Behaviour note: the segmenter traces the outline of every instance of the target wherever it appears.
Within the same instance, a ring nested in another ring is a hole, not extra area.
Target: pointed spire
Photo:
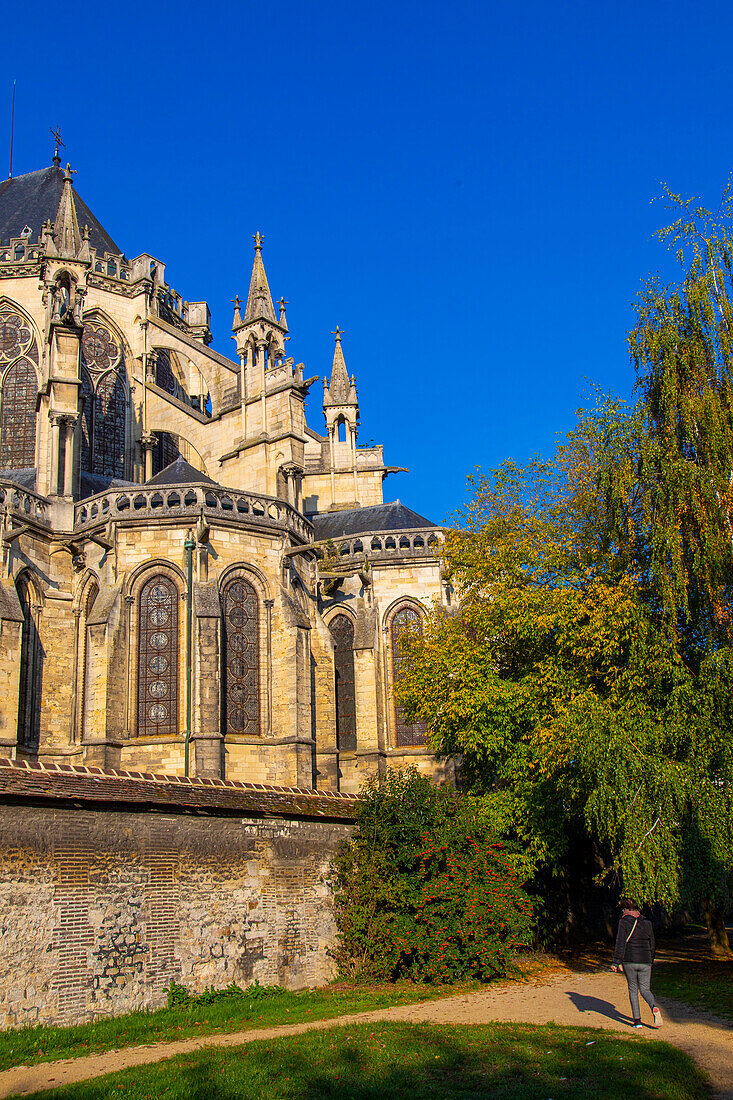
[[[231,300],[234,307],[234,313],[232,326],[232,330],[235,331],[241,326],[242,322],[240,310],[240,299],[237,293],[234,300]]]
[[[287,331],[286,306],[289,304],[282,296],[278,303],[280,311],[280,316],[279,321],[280,327]]]
[[[75,206],[72,182],[72,171],[68,162],[64,175],[64,186],[56,218],[54,233],[54,238],[58,254],[63,257],[76,258],[81,250],[81,240]]]
[[[263,237],[258,231],[253,237],[255,244],[255,254],[244,318],[245,323],[265,319],[277,324],[273,303],[261,254]]]
[[[343,331],[337,326],[335,333],[335,347],[329,392],[331,404],[343,404],[349,401],[350,382],[345,363],[341,341]]]

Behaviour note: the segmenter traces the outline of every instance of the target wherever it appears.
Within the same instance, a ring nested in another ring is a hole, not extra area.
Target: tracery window
[[[34,364],[38,365],[38,353],[36,341],[29,323],[16,311],[6,308],[0,311],[0,372],[2,376],[0,427],[0,467],[5,469],[34,467],[36,462],[36,404],[38,388],[38,379]]]
[[[23,617],[21,640],[21,651],[19,685],[18,726],[18,743],[26,747],[34,748],[38,746],[40,738],[40,706],[43,672],[43,651],[38,630],[38,613],[37,598],[32,584],[26,574],[21,574],[16,586]]]
[[[164,736],[178,734],[178,591],[172,580],[162,574],[154,577],[143,586],[139,598],[138,685],[138,736]]]
[[[245,734],[254,736],[259,734],[259,603],[256,591],[250,583],[243,579],[238,578],[231,581],[224,590],[223,595],[224,727],[226,734]]]
[[[354,659],[354,629],[353,622],[349,616],[344,614],[337,614],[328,625],[334,645],[337,747],[339,751],[355,751],[357,746]]]
[[[416,632],[422,635],[422,617],[413,606],[402,606],[392,617],[390,631],[392,662],[392,676],[393,686],[398,683],[404,669],[406,658],[404,650],[405,635]],[[395,738],[396,746],[417,746],[426,744],[427,725],[421,721],[410,723],[406,721],[401,705],[395,700],[394,704]]]
[[[84,414],[82,419],[81,468],[91,473],[120,478],[124,477],[125,457],[125,436],[127,395],[122,348],[115,336],[99,322],[85,321],[82,337],[82,394],[85,398]]]

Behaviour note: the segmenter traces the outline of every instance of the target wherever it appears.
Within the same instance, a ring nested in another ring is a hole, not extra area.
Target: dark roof
[[[134,488],[140,488],[137,484],[123,479],[115,478],[105,475],[93,474],[82,470],[80,478],[80,495],[79,499],[84,499],[87,497],[113,489]]]
[[[11,481],[29,490],[34,491],[36,486],[36,468],[19,468],[15,469],[0,469],[0,478]]]
[[[23,229],[27,226],[32,230],[30,239],[34,242],[38,240],[43,224],[48,220],[55,223],[64,184],[64,174],[60,167],[53,166],[5,180],[0,186],[0,243],[8,244],[11,237],[20,237]],[[100,256],[106,252],[116,255],[122,255],[122,251],[112,239],[75,190],[73,191],[78,223],[80,230],[87,224],[90,231],[90,244]]]
[[[179,456],[175,461],[171,463],[157,474],[144,483],[149,486],[154,485],[178,485],[201,484],[219,485],[212,478],[190,465],[186,460]]]
[[[356,509],[324,513],[310,517],[314,526],[316,541],[357,534],[415,529],[435,529],[438,525],[413,511],[398,501]]]
[[[92,767],[31,761],[15,762],[0,758],[0,802],[40,799],[44,801],[81,802],[100,806],[125,804],[174,812],[201,812],[255,816],[296,817],[352,821],[359,802],[355,797],[334,792],[249,783],[231,780],[203,779]]]

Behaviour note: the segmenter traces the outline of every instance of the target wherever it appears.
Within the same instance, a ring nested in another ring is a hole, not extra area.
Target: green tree
[[[605,877],[648,901],[700,903],[717,947],[727,948],[721,914],[728,903],[733,856],[733,756],[730,733],[731,652],[722,630],[726,597],[715,569],[697,578],[674,573],[674,557],[658,534],[659,514],[654,502],[661,481],[648,482],[653,453],[646,393],[636,409],[609,402],[584,415],[552,460],[521,469],[511,464],[474,481],[474,498],[446,547],[448,572],[460,598],[460,612],[449,617],[435,610],[422,637],[410,639],[411,657],[398,692],[408,715],[427,721],[439,752],[461,755],[472,787],[543,866],[561,876],[567,837],[582,828],[606,858]],[[721,630],[704,632],[713,621]]]

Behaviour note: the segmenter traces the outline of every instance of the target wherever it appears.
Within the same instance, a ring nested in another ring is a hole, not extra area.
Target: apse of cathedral
[[[365,778],[407,761],[438,777],[447,769],[431,755],[423,725],[407,722],[392,694],[401,672],[401,636],[420,628],[429,605],[447,605],[451,596],[441,576],[442,529],[397,501],[385,503],[382,483],[396,468],[385,465],[382,446],[360,446],[357,382],[348,372],[339,328],[330,373],[323,381],[324,432],[305,423],[305,397],[320,378],[287,353],[286,301],[273,302],[257,232],[247,298],[235,298],[232,359],[212,349],[208,303],[187,301],[167,282],[164,262],[147,253],[129,259],[76,192],[71,170],[55,156],[50,167],[9,179],[0,186],[0,492],[3,568],[0,592],[0,755],[10,758],[354,792]]]

